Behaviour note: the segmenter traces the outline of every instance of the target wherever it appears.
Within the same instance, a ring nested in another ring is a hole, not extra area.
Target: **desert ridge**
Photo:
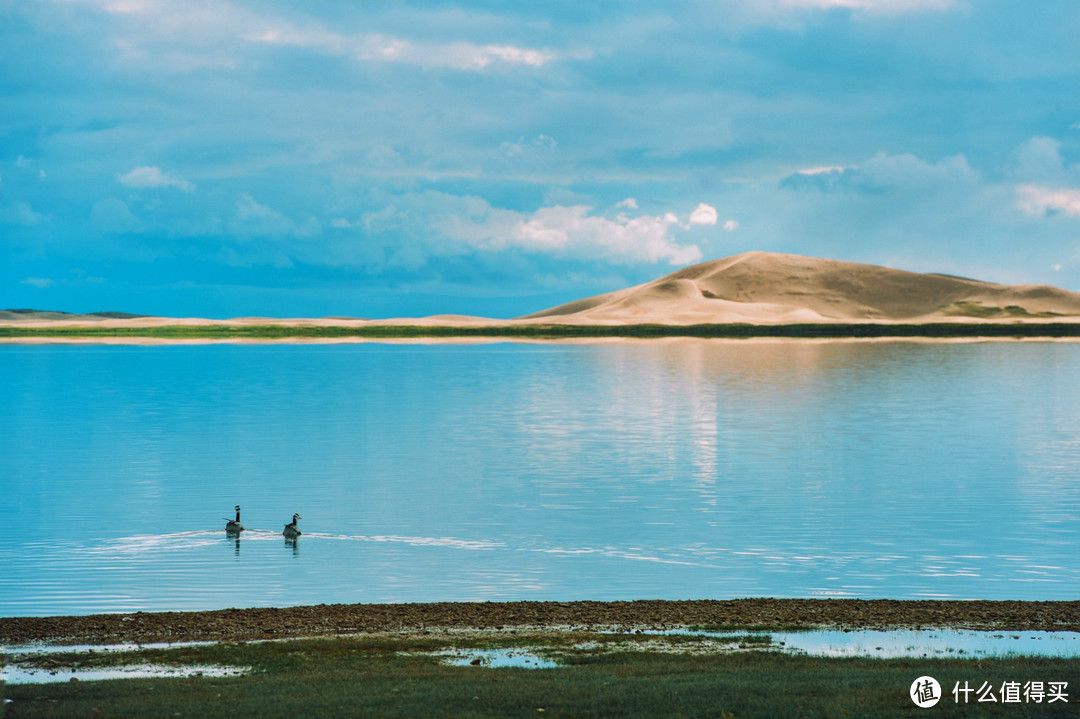
[[[33,328],[88,326],[119,329],[176,326],[210,326],[367,327],[392,326],[476,328],[539,325],[586,326],[744,324],[756,325],[872,323],[883,324],[961,323],[1074,322],[1080,320],[1080,294],[1048,285],[1007,285],[942,274],[912,272],[873,265],[787,254],[753,251],[687,267],[647,283],[586,298],[510,320],[460,315],[440,315],[418,318],[365,319],[345,317],[301,318],[242,317],[220,320],[125,315],[113,312],[85,315],[19,310],[0,310],[0,325]]]
[[[670,324],[675,325],[740,323],[763,324],[878,322],[920,323],[1065,319],[1080,317],[1080,294],[1047,285],[1005,285],[940,274],[923,274],[865,264],[755,251],[694,265],[645,284],[581,300],[529,315],[520,320],[576,324]]]

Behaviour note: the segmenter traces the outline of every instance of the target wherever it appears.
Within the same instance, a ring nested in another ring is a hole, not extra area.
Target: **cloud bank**
[[[704,257],[698,246],[680,244],[672,235],[673,229],[679,227],[679,220],[674,214],[629,216],[624,213],[612,218],[590,214],[594,208],[582,205],[543,207],[531,213],[485,207],[468,217],[454,216],[440,223],[440,228],[450,237],[466,242],[470,247],[488,251],[515,249],[577,259],[602,260],[615,263],[662,262],[677,266],[699,261]],[[699,205],[697,223],[702,224],[703,211]],[[715,224],[715,209],[712,213],[712,222],[706,224]]]
[[[547,4],[469,2],[293,3],[246,0],[51,0],[9,4],[0,40],[8,48],[0,149],[0,266],[9,270],[8,304],[186,314],[220,301],[220,313],[259,314],[268,297],[287,313],[385,315],[422,311],[411,298],[427,292],[432,312],[455,311],[446,298],[503,297],[506,316],[652,279],[664,268],[756,249],[790,252],[1010,281],[1047,281],[1080,288],[1080,109],[1073,86],[1080,69],[1070,17],[1076,0],[1046,0],[1039,13],[1009,0],[742,0],[696,3]],[[74,277],[79,270],[108,282],[23,285],[19,279]],[[97,294],[125,287],[128,295]],[[300,296],[311,304],[285,307]]]
[[[155,188],[174,188],[186,192],[193,192],[196,188],[194,184],[186,180],[181,179],[170,173],[165,173],[157,166],[139,166],[121,175],[117,179],[119,183],[127,187],[136,189]]]
[[[1019,199],[1019,206],[1027,213],[1038,216],[1050,216],[1058,214],[1075,217],[1080,217],[1080,189],[1062,188],[1054,188],[1032,185],[1021,185],[1016,188]]]

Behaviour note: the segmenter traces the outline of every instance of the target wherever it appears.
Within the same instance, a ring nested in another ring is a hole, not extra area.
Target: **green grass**
[[[695,632],[726,633],[737,632],[790,632],[813,631],[819,628],[810,625],[802,624],[767,624],[755,625],[733,624],[705,624],[701,625],[691,625],[686,628]]]
[[[1018,305],[1009,305],[1004,307],[984,305],[978,302],[966,301],[958,301],[944,309],[946,314],[979,318],[1001,318],[1005,317],[1020,318],[1049,318],[1061,315],[1051,312],[1043,312],[1033,313]]]
[[[0,327],[0,338],[33,337],[59,337],[112,338],[135,337],[170,339],[300,339],[367,338],[371,339],[458,338],[559,339],[617,337],[644,338],[677,337],[730,338],[773,337],[789,338],[990,337],[1080,337],[1080,323],[1030,323],[1016,322],[1005,324],[979,323],[876,324],[792,324],[784,325],[706,324],[681,326],[650,324],[610,326],[560,325],[509,325],[482,327],[366,326],[358,327],[328,326],[241,325],[173,326],[138,328],[116,328],[85,326],[34,328],[14,326]],[[1001,312],[1015,314],[1014,308],[1003,308]]]
[[[914,678],[927,674],[937,678],[946,694],[932,716],[1057,716],[1080,705],[1080,687],[1074,686],[1070,704],[955,704],[950,692],[955,682],[1000,686],[1003,681],[1076,681],[1080,660],[1005,658],[986,660],[907,659],[893,660],[812,658],[765,651],[702,654],[643,651],[637,641],[657,642],[658,637],[569,633],[532,637],[522,634],[481,641],[445,637],[361,637],[179,648],[114,655],[96,655],[88,661],[104,664],[133,661],[178,664],[219,664],[254,667],[252,675],[236,678],[142,679],[3,687],[4,696],[13,699],[7,717],[247,717],[274,718],[359,716],[388,717],[619,717],[627,716],[838,717],[931,716],[911,703],[907,692]],[[447,666],[428,653],[452,647],[534,646],[541,641],[554,656],[565,657],[567,666],[542,670]],[[604,651],[575,649],[581,642],[601,642]]]

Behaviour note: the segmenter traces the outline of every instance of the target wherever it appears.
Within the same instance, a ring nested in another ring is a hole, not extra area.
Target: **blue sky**
[[[244,2],[240,0],[0,0],[0,307],[207,316],[412,316],[449,312],[509,317],[652,279],[689,264],[758,248],[1018,283],[1039,282],[1080,290],[1080,4],[1073,0],[693,0],[685,2]]]

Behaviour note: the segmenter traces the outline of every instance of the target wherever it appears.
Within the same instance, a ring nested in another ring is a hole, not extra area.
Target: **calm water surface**
[[[1076,599],[1080,589],[1080,343],[971,343],[676,340],[596,344],[266,345],[129,346],[0,345],[0,482],[3,489],[5,541],[0,545],[0,616],[332,603],[457,600],[694,598],[847,596],[905,598]],[[238,502],[248,529],[239,540],[225,538],[223,522]],[[279,532],[296,511],[304,536],[288,545]]]

